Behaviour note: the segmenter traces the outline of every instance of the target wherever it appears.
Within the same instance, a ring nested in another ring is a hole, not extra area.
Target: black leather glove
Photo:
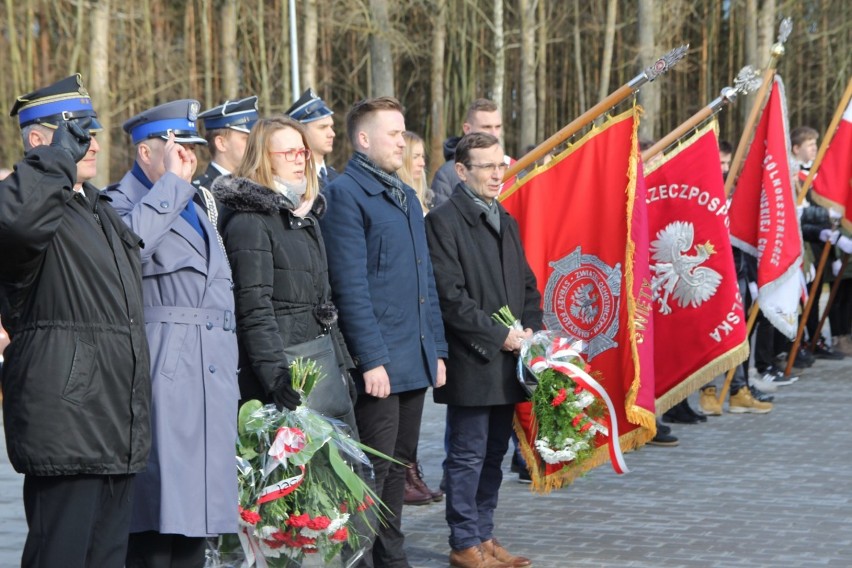
[[[286,375],[278,379],[276,386],[270,394],[273,401],[279,411],[283,411],[283,409],[294,410],[301,404],[301,396],[292,386],[289,371]]]
[[[66,151],[71,157],[75,163],[78,162],[85,156],[89,149],[91,141],[91,136],[88,131],[83,129],[76,121],[66,121],[64,120],[59,122],[56,130],[54,131],[51,146]]]

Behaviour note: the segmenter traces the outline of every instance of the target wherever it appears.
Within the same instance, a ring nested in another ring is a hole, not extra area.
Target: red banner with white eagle
[[[830,142],[813,182],[814,201],[828,208],[832,208],[844,214],[842,221],[843,225],[848,231],[852,231],[852,100],[850,100],[839,125]]]
[[[501,202],[518,222],[528,263],[535,274],[542,294],[545,327],[586,343],[585,357],[595,377],[613,400],[621,448],[629,449],[643,444],[654,435],[653,346],[647,240],[645,195],[637,196],[638,151],[636,133],[639,111],[638,107],[606,121],[544,165],[538,167],[501,195]],[[579,468],[538,464],[531,447],[535,437],[530,430],[529,407],[519,404],[518,422],[525,427],[521,444],[534,479],[552,489],[568,482],[583,471],[609,460],[605,441],[596,450],[596,454]]]
[[[745,360],[749,353],[743,304],[739,291],[728,229],[727,207],[714,120],[666,155],[645,165],[650,242],[650,258],[654,307],[656,409],[659,414],[670,408],[716,376]]]
[[[802,261],[802,242],[788,160],[788,138],[783,87],[780,77],[776,76],[768,102],[764,108],[742,170],[737,180],[729,211],[731,241],[732,245],[758,258],[758,301],[762,312],[769,322],[790,339],[795,338],[798,321],[798,306],[802,288],[802,280],[799,273]]]

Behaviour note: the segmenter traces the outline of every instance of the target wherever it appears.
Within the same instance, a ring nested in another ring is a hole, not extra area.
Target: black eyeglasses
[[[281,151],[270,151],[269,154],[278,154],[283,155],[285,161],[292,162],[296,160],[298,156],[303,156],[307,161],[311,156],[311,150],[306,148],[301,149],[292,149]]]

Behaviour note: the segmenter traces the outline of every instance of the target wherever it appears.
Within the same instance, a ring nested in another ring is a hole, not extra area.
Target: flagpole
[[[769,62],[763,76],[763,82],[758,92],[733,158],[725,185],[725,193],[726,197],[730,195],[752,137],[760,112],[763,107],[774,76],[777,62],[784,53],[784,44],[792,28],[792,22],[790,18],[785,18],[780,22],[778,40],[771,48]]]
[[[811,344],[810,349],[813,353],[816,348],[817,341],[820,336],[821,329],[829,315],[829,310],[832,305],[838,291],[840,282],[842,281],[842,275],[846,269],[847,266],[852,255],[846,254],[843,259],[839,270],[832,285],[824,313],[821,317],[816,329]]]
[[[830,145],[845,110],[852,95],[852,78],[850,78],[844,93],[823,139],[815,159],[803,184],[797,195],[797,205],[801,205],[804,201],[824,157]],[[822,277],[827,259],[832,244],[827,241],[824,246],[819,264],[811,287],[809,300],[802,313],[799,327],[796,338],[789,353],[785,370],[785,376],[790,374],[800,346],[804,328],[812,308],[812,299],[821,283]],[[823,318],[811,339],[812,343],[811,351],[814,351],[819,338],[819,332],[824,322]],[[830,306],[830,302],[826,307],[826,315]]]
[[[726,398],[734,375],[738,366],[738,365],[728,370],[727,374],[720,393],[717,399],[718,404],[721,406]],[[750,309],[746,329],[746,337],[749,337],[756,321],[759,310],[758,302],[755,299]]]
[[[652,81],[669,70],[684,56],[690,45],[686,44],[672,50],[660,58],[651,66],[644,70],[630,81],[622,86],[547,139],[530,152],[523,156],[508,169],[504,175],[504,182],[514,177],[521,171],[542,158],[560,144],[589,124],[599,116],[631,95],[647,82]]]
[[[759,84],[759,75],[755,69],[750,66],[745,66],[739,72],[736,78],[734,87],[727,86],[722,89],[718,97],[668,134],[642,153],[642,160],[646,163],[652,158],[664,150],[692,129],[717,112],[725,105],[735,102],[739,94],[747,94],[755,89]]]
[[[812,285],[810,290],[808,299],[800,318],[796,336],[787,359],[787,364],[784,373],[785,376],[789,376],[796,359],[801,342],[805,326],[806,326],[809,314],[813,306],[815,297],[817,290],[822,284],[821,277],[825,268],[832,244],[828,240],[823,248]]]
[[[846,89],[836,110],[818,151],[817,155],[801,188],[798,194],[797,205],[801,205],[803,202],[827,150],[845,111],[852,96],[852,77],[849,78]]]

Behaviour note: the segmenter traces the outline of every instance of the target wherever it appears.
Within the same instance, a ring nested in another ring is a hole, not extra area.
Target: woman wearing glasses
[[[222,206],[220,228],[234,277],[240,361],[240,391],[242,400],[255,399],[293,410],[300,402],[299,395],[292,388],[285,349],[330,333],[341,376],[327,376],[316,385],[307,405],[325,415],[345,421],[357,436],[352,404],[354,386],[346,370],[353,366],[336,323],[336,308],[332,305],[325,248],[318,221],[325,208],[325,200],[318,192],[317,177],[302,124],[286,117],[260,119],[251,130],[243,160],[232,175],[218,178],[211,189]]]

